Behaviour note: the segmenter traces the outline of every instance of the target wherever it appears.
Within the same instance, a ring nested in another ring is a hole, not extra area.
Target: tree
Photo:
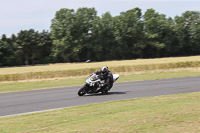
[[[0,66],[26,65],[42,63],[57,62],[82,62],[90,59],[93,61],[117,60],[126,59],[147,58],[177,56],[187,56],[200,54],[200,12],[194,11],[188,11],[179,16],[174,17],[176,18],[166,18],[166,16],[157,12],[153,9],[148,9],[143,16],[140,8],[136,8],[120,13],[120,15],[113,17],[108,11],[101,16],[97,16],[97,11],[93,8],[80,8],[75,11],[72,9],[61,9],[56,12],[55,16],[52,20],[51,28],[50,32],[44,30],[40,33],[32,29],[20,31],[17,35],[13,35],[8,38],[5,34],[0,37]]]
[[[52,55],[54,62],[69,62],[71,57],[72,51],[72,45],[71,47],[72,39],[73,39],[71,33],[72,27],[73,29],[73,24],[75,20],[74,19],[75,15],[74,10],[66,9],[62,9],[58,11],[57,10],[55,17],[52,21],[51,28],[51,38],[53,41],[52,51]]]
[[[53,57],[62,62],[83,61],[91,57],[90,50],[92,48],[92,44],[90,44],[89,30],[90,31],[91,31],[92,23],[93,20],[96,16],[96,12],[94,8],[79,8],[76,13],[74,10],[66,9],[61,9],[61,10],[57,12],[55,17],[52,21],[51,30],[52,30],[52,34],[51,36],[54,41],[53,42]]]
[[[8,60],[7,56],[9,56],[8,44],[4,41],[2,40],[0,40],[0,66],[3,66],[8,64],[7,58]]]
[[[38,53],[37,50],[38,52],[38,45],[40,42],[39,37],[39,33],[34,31],[35,30],[32,29],[28,30],[20,31],[20,33],[18,33],[17,39],[16,44],[17,42],[17,46],[19,51],[21,50],[20,54],[21,53],[22,54],[21,57],[23,58],[25,66],[26,65],[35,64],[35,59]]]
[[[178,16],[175,17],[176,27],[176,32],[178,33],[178,37],[180,42],[179,44],[181,48],[180,54],[183,55],[192,55],[199,54],[200,52],[200,47],[199,43],[200,39],[199,32],[200,34],[200,13],[198,12],[192,11],[188,11],[184,13],[180,17]]]
[[[163,33],[162,37],[164,44],[165,42],[165,47],[162,49],[161,54],[162,52],[161,56],[169,57],[170,56],[178,56],[181,48],[179,44],[178,34],[175,29],[176,28],[176,24],[174,20],[175,19],[169,18],[165,20],[167,21],[166,22],[163,28]]]
[[[79,56],[75,59],[77,59],[80,61],[84,61],[92,58],[93,56],[93,50],[94,52],[92,41],[91,43],[92,25],[93,21],[95,18],[97,13],[95,9],[93,8],[79,8],[76,13],[75,18],[76,21],[75,22],[74,27],[72,31],[73,34],[72,34],[74,38],[73,43],[74,47],[73,51]]]
[[[96,59],[94,60],[110,60],[115,59],[116,55],[115,48],[116,40],[115,42],[114,30],[113,19],[110,13],[108,12],[99,17],[96,17],[93,21],[92,30],[91,28],[92,34],[92,39],[93,51]]]
[[[143,26],[141,18],[142,17],[141,10],[142,9],[137,8],[133,8],[135,9],[129,10],[126,12],[122,12],[120,15],[120,16],[115,17],[114,20],[115,29],[114,33],[116,41],[118,42],[116,48],[118,55],[121,59],[130,59],[138,57],[140,55],[141,55],[140,49],[142,48],[143,31]]]
[[[12,39],[6,37],[6,35],[2,35],[2,39],[0,41],[0,66],[12,66],[17,64],[18,62],[17,58],[15,54],[15,50],[14,52],[13,47],[12,43],[13,45]],[[12,36],[13,38],[13,35]]]
[[[52,43],[52,39],[50,37],[50,33],[47,31],[43,30],[40,34],[39,32],[39,43],[37,47],[38,47],[37,54],[38,54],[37,57],[38,63],[42,63],[42,64],[51,62],[51,55]]]
[[[145,41],[144,43],[146,44],[144,51],[145,55],[145,57],[160,57],[161,51],[163,49],[167,46],[166,45],[163,39],[165,35],[165,30],[166,20],[165,15],[161,14],[159,14],[153,9],[148,9],[145,13],[143,19],[144,19],[144,23]]]

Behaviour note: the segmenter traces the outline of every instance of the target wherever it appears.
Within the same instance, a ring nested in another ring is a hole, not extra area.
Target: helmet
[[[108,72],[108,68],[109,67],[105,66],[104,67],[103,66],[101,70],[102,72],[102,73],[106,74]]]

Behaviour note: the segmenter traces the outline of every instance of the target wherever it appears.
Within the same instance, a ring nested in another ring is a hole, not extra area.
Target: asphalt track
[[[142,81],[115,83],[109,94],[105,95],[95,94],[97,95],[87,95],[80,97],[77,94],[77,92],[81,86],[69,87],[58,88],[38,90],[28,91],[16,92],[4,93],[0,93],[0,117],[5,117],[9,116],[29,113],[33,112],[37,112],[47,110],[51,110],[60,108],[64,108],[89,104],[98,103],[117,100],[131,99],[145,97],[150,97],[164,95],[168,95],[181,93],[196,92],[200,91],[200,77],[186,77],[188,78],[165,79],[160,80]]]

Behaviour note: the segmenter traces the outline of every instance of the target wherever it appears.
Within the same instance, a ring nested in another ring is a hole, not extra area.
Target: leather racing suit
[[[112,88],[113,84],[113,76],[111,72],[112,71],[107,70],[109,71],[107,73],[103,73],[102,70],[98,70],[100,71],[96,71],[95,74],[100,75],[102,80],[104,79],[105,81],[104,86],[103,84],[102,89],[105,89],[103,90],[108,91]]]

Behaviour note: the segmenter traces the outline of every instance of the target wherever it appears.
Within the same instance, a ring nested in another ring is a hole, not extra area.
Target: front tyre
[[[79,92],[78,90],[78,95],[81,96],[85,95],[86,93],[85,88],[87,87],[83,86],[84,87],[80,88]]]

